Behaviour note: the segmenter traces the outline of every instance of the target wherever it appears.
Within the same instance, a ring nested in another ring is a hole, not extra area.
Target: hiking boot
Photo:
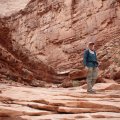
[[[92,91],[96,92],[96,90],[92,89]]]
[[[96,94],[95,90],[90,90],[92,91],[87,91],[87,93],[92,94]]]

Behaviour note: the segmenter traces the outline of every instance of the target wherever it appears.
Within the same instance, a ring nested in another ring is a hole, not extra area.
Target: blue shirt
[[[90,67],[97,67],[98,65],[96,52],[94,50],[94,54],[90,53],[89,50],[85,50],[84,55],[84,57],[83,62],[85,66]]]

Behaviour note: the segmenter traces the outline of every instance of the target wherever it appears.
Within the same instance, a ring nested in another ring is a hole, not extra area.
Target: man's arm
[[[99,67],[99,64],[96,51],[95,50],[96,62],[98,65]]]
[[[87,50],[85,50],[84,53],[83,62],[84,66],[87,66]]]

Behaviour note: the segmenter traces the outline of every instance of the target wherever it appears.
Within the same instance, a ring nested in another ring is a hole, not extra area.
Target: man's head
[[[89,42],[88,46],[90,50],[94,50],[95,48],[94,47],[94,43],[93,42]]]

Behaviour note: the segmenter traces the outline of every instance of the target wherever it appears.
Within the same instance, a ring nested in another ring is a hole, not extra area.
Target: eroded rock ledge
[[[3,91],[0,95],[0,117],[2,117],[2,120],[15,120],[46,120],[61,120],[65,119],[76,120],[96,120],[99,118],[107,120],[107,119],[114,120],[119,120],[120,118],[120,86],[119,84],[111,83],[100,83],[95,85],[94,90],[95,88],[97,90],[97,94],[87,94],[86,91],[86,85],[80,87],[68,88],[39,88],[27,87],[19,86],[17,87],[13,86],[9,86],[3,83],[0,87]]]

